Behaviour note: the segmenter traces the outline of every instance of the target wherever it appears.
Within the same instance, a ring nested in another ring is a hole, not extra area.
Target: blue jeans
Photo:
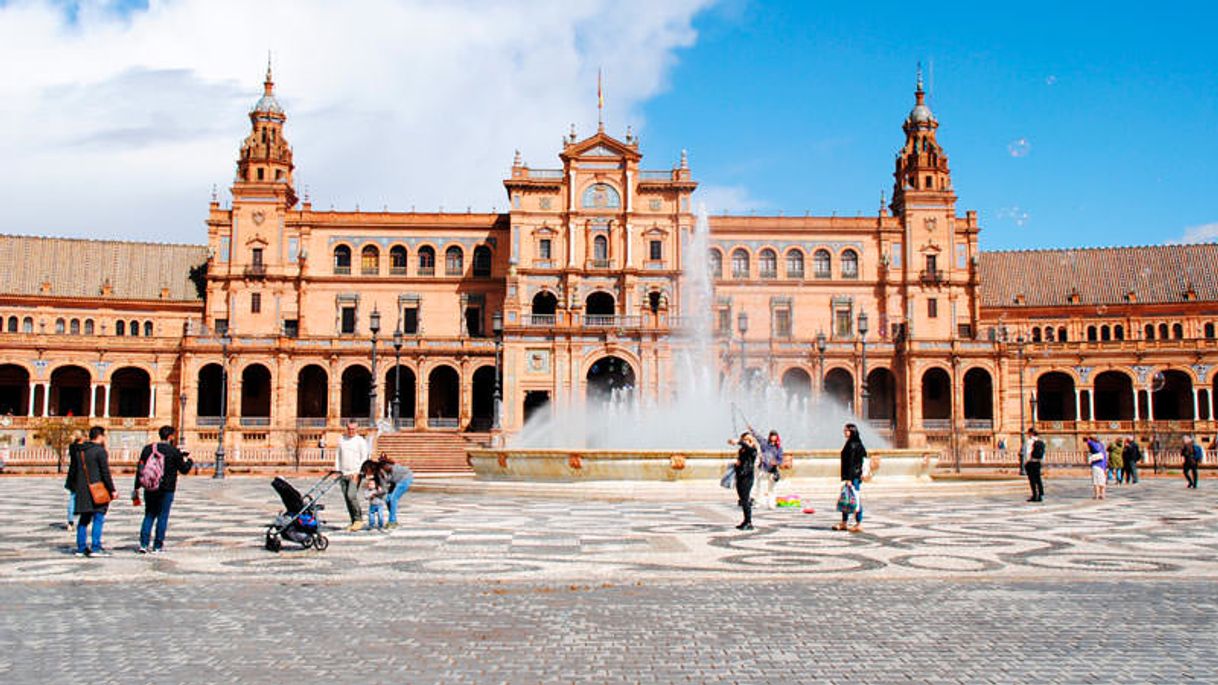
[[[102,550],[102,535],[105,518],[105,512],[84,512],[79,515],[77,527],[77,552],[83,552],[91,548],[87,545],[87,529],[92,523],[92,551]]]
[[[388,514],[388,523],[393,524],[397,523],[398,504],[400,499],[407,491],[412,483],[412,478],[401,482],[397,483],[392,492],[388,494],[387,498]]]
[[[383,504],[370,504],[368,511],[368,528],[383,528],[385,522],[384,517]]]
[[[174,498],[175,492],[160,493],[156,492],[151,493],[145,492],[145,513],[140,532],[140,547],[144,549],[148,548],[154,521],[156,525],[154,543],[154,549],[162,549],[164,542],[171,508]]]
[[[75,493],[69,492],[67,504],[67,520],[69,524],[73,523],[76,518],[76,506],[75,499],[76,501]]]
[[[852,483],[856,493],[859,493],[859,505],[857,510],[854,514],[857,524],[861,524],[863,517],[863,505],[861,499],[861,479],[854,479]],[[842,520],[844,524],[848,520],[849,516],[846,512],[842,512]]]

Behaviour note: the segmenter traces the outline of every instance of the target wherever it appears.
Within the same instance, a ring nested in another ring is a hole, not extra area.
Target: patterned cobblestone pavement
[[[113,506],[106,537],[115,557],[75,559],[60,519],[65,496],[55,479],[3,478],[0,489],[0,683],[89,682],[508,682],[963,682],[1218,682],[1218,583],[1218,516],[1209,490],[1187,491],[1173,479],[1110,490],[1109,500],[1092,502],[1084,481],[1053,481],[1046,505],[1026,504],[1020,493],[947,495],[933,486],[869,498],[866,534],[831,533],[830,495],[815,516],[791,511],[759,512],[757,532],[734,531],[738,513],[727,496],[614,502],[412,491],[404,500],[403,527],[388,533],[334,531],[328,552],[289,549],[277,555],[262,550],[262,531],[279,507],[266,479],[184,480],[164,556],[133,554],[139,511],[126,504]],[[326,498],[332,520],[346,517],[337,494]]]

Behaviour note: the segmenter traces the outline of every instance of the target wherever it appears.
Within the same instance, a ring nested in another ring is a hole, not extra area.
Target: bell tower
[[[896,157],[892,209],[895,215],[900,215],[908,204],[949,206],[954,204],[955,198],[947,157],[936,138],[938,123],[926,102],[921,71],[919,67],[915,95],[915,104],[903,125],[905,144]]]
[[[285,208],[290,208],[297,203],[292,176],[294,165],[292,161],[292,150],[283,135],[283,127],[287,116],[275,97],[271,66],[268,60],[263,94],[250,112],[251,132],[242,143],[237,168],[237,176],[233,186],[233,195],[235,199],[243,195],[266,197],[268,193],[281,200]]]

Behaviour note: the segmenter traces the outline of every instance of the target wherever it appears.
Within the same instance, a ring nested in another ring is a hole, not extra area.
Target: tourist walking
[[[1085,440],[1088,451],[1088,462],[1090,467],[1093,490],[1092,499],[1105,499],[1107,472],[1107,456],[1103,444],[1092,436],[1087,436]]]
[[[79,459],[79,455],[83,450],[86,444],[83,431],[75,430],[72,434],[71,441],[68,447],[69,468],[72,462]],[[65,488],[68,492],[67,499],[67,530],[71,531],[75,529],[76,513],[76,495],[71,483],[65,483]]]
[[[1108,463],[1108,478],[1113,481],[1115,486],[1119,486],[1122,482],[1124,465],[1123,462],[1123,453],[1124,447],[1122,439],[1113,440],[1107,447]]]
[[[738,498],[738,503],[743,513],[743,520],[736,528],[740,530],[753,530],[752,519],[752,508],[753,504],[752,495],[755,473],[755,468],[758,457],[758,443],[751,433],[745,432],[740,435],[736,459],[733,465],[735,480],[735,487]],[[731,443],[736,444],[737,440],[732,440]]]
[[[1134,484],[1138,483],[1138,463],[1142,460],[1143,456],[1139,446],[1133,436],[1126,436],[1124,446],[1122,453],[1122,457],[1124,468],[1124,479],[1126,484]]]
[[[364,525],[360,502],[359,481],[360,467],[369,459],[370,449],[368,441],[357,433],[358,425],[354,420],[347,423],[345,435],[339,438],[338,446],[336,452],[335,470],[340,473],[338,480],[344,497],[346,506],[351,521],[348,531],[359,531]]]
[[[1181,454],[1183,461],[1183,469],[1188,488],[1197,488],[1199,475],[1198,466],[1204,458],[1204,452],[1201,446],[1196,441],[1194,436],[1185,435],[1183,439],[1183,445],[1181,450]]]
[[[848,530],[855,533],[862,532],[863,508],[860,492],[865,461],[868,457],[860,437],[858,428],[854,423],[849,423],[844,426],[843,433],[846,441],[840,453],[840,474],[843,485],[849,484],[853,488],[857,502],[857,507],[854,512],[855,522],[854,526],[847,526],[850,513],[842,510],[842,521],[832,526],[834,530]]]
[[[399,500],[409,489],[413,481],[413,472],[409,467],[396,463],[382,452],[379,458],[378,464],[387,490],[386,501],[388,512],[388,522],[385,527],[391,529],[398,526],[398,515]]]
[[[761,436],[752,426],[748,426],[748,431],[759,445],[760,453],[759,463],[762,473],[756,475],[754,488],[758,499],[764,502],[767,509],[774,509],[776,505],[776,491],[777,485],[781,478],[780,469],[783,463],[783,450],[779,433],[772,429],[764,440]]]
[[[1027,431],[1029,436],[1026,442],[1027,454],[1025,464],[1025,469],[1031,490],[1031,497],[1026,501],[1031,502],[1043,502],[1044,491],[1043,476],[1042,472],[1043,468],[1045,451],[1045,443],[1039,436],[1038,432],[1035,428],[1031,428]]]
[[[118,496],[110,473],[104,427],[95,426],[89,429],[89,442],[78,453],[78,457],[70,462],[65,484],[75,493],[75,509],[78,517],[76,533],[76,556],[111,556],[102,544],[103,528],[109,502]],[[92,525],[91,540],[88,532]]]
[[[158,430],[159,441],[143,447],[137,464],[132,495],[133,504],[139,506],[141,488],[145,510],[139,536],[138,554],[162,553],[171,509],[175,499],[176,489],[179,474],[186,475],[194,466],[186,452],[180,451],[173,441],[176,433],[174,427],[166,425]],[[155,524],[155,538],[152,532]]]

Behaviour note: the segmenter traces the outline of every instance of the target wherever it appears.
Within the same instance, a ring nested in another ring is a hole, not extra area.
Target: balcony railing
[[[596,315],[588,315],[584,317],[584,324],[589,327],[637,327],[640,323],[640,317],[636,316]]]
[[[341,424],[345,426],[351,423],[355,423],[359,427],[371,427],[371,422],[368,416],[361,416],[359,417],[345,417],[341,418]]]
[[[590,264],[591,268],[598,269],[607,269],[611,267],[613,261],[606,259],[594,259],[590,260]]]
[[[241,427],[252,428],[256,428],[269,427],[271,424],[271,417],[240,417],[239,422]]]
[[[325,428],[327,425],[327,417],[299,417],[296,421],[297,428],[301,429],[312,428]]]
[[[924,430],[938,432],[946,432],[951,430],[952,424],[951,419],[923,419],[922,424]]]
[[[218,416],[198,416],[196,420],[196,425],[203,427],[216,427],[221,426],[224,422],[224,417]]]
[[[334,275],[351,275],[351,268],[349,265],[345,266],[339,265],[335,265],[333,271]]]
[[[993,430],[993,419],[965,419],[965,429],[971,431],[989,431]]]
[[[564,179],[564,171],[561,169],[528,169],[528,178],[549,179]]]
[[[459,418],[453,417],[428,417],[428,426],[435,428],[459,428]]]
[[[265,278],[267,271],[265,264],[252,264],[246,266],[244,270],[245,277],[256,278]]]
[[[528,323],[530,326],[551,327],[555,325],[556,318],[556,314],[530,314],[528,318]]]
[[[434,266],[419,266],[417,273],[420,276],[434,276],[435,272]]]
[[[946,279],[945,273],[941,270],[936,269],[934,270],[924,270],[920,272],[920,280],[924,283],[932,283],[936,284],[943,283]]]

